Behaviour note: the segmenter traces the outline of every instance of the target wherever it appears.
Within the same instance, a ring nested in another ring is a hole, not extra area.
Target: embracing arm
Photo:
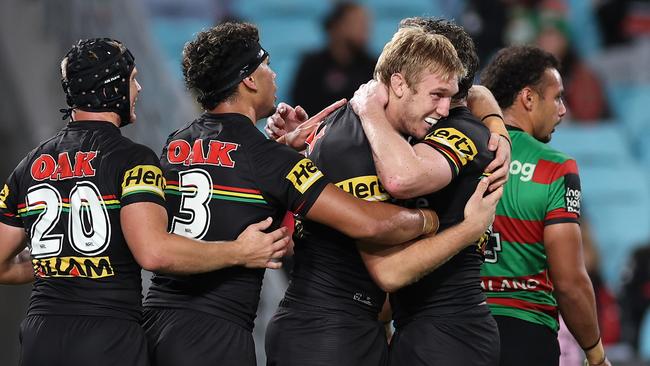
[[[124,236],[135,259],[143,268],[149,271],[181,274],[204,273],[227,267],[241,265],[253,268],[279,268],[282,263],[276,263],[273,259],[281,258],[286,250],[288,239],[285,227],[268,234],[261,232],[272,224],[270,218],[259,223],[250,225],[235,241],[213,242],[203,242],[167,232],[167,214],[165,209],[158,204],[147,202],[129,204],[120,210],[120,219]]]
[[[34,279],[34,269],[29,254],[23,251],[26,245],[26,235],[24,229],[22,228],[0,223],[0,283],[5,284],[23,284],[32,282]]]
[[[605,354],[600,338],[594,292],[592,284],[589,278],[583,261],[582,244],[580,229],[578,223],[557,223],[544,227],[544,243],[549,265],[549,271],[554,287],[554,295],[557,300],[560,312],[568,328],[583,349],[593,347],[585,352],[590,365],[604,364]]]
[[[437,216],[432,211],[407,209],[387,203],[365,201],[357,198],[336,187],[332,184],[328,184],[306,215],[309,219],[331,227],[350,237],[379,244],[393,245],[401,243],[427,233],[437,230],[438,224]]]
[[[466,205],[464,221],[435,235],[429,235],[423,238],[399,246],[384,248],[366,243],[357,244],[362,258],[375,283],[387,292],[393,292],[418,280],[442,265],[464,248],[478,240],[492,222],[497,204],[503,192],[501,188],[483,198],[489,184],[485,180],[480,182],[476,190]]]

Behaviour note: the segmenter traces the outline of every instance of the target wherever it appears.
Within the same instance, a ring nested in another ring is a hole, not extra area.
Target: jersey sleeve
[[[577,165],[575,160],[569,159],[562,163],[556,163],[540,160],[536,169],[536,174],[538,170],[543,171],[545,165],[554,167],[553,168],[549,178],[549,199],[546,213],[544,223],[546,225],[569,222],[577,222],[580,215],[581,201],[581,188]],[[533,180],[538,179],[534,175]]]
[[[0,222],[11,226],[20,227],[24,227],[23,222],[20,217],[19,207],[19,202],[23,201],[18,197],[19,185],[17,181],[17,171],[14,171],[3,186],[0,192]]]
[[[259,187],[262,192],[282,204],[286,205],[287,209],[297,214],[305,215],[324,189],[328,182],[324,175],[311,160],[286,146],[270,140],[265,140],[252,147],[252,153],[251,160]]]
[[[481,137],[478,132],[468,128],[460,128],[452,127],[448,124],[438,123],[421,142],[431,147],[443,155],[449,164],[452,172],[452,179],[458,176],[463,169],[469,166],[472,162],[480,157],[480,153],[479,149],[487,150],[487,142],[481,141]],[[458,121],[459,124],[464,121]]]
[[[142,202],[150,202],[159,204],[165,208],[165,197],[164,193],[165,181],[158,159],[154,153],[147,147],[140,145],[135,145],[124,158],[125,162],[120,174],[120,201],[122,207],[133,203]]]

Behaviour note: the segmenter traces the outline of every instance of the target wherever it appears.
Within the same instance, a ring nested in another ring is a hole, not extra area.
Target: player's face
[[[263,118],[268,117],[275,112],[276,93],[277,87],[275,83],[276,73],[271,69],[269,57],[267,57],[254,72],[252,76],[256,79],[257,84],[262,106],[261,111],[261,115],[257,118]]]
[[[448,115],[452,96],[458,92],[458,77],[454,76],[448,79],[436,74],[425,71],[418,83],[412,86],[406,91],[402,122],[402,133],[421,139],[425,137],[431,126],[427,119],[433,119],[437,120]]]
[[[539,98],[539,103],[537,107],[533,134],[536,139],[542,142],[549,142],[556,126],[560,123],[567,110],[564,104],[563,97],[563,86],[561,77],[559,73],[556,69],[547,69],[544,74],[541,85],[543,86],[542,93]]]
[[[130,113],[131,123],[135,122],[136,118],[135,108],[135,104],[137,100],[138,94],[142,89],[136,78],[138,72],[135,66],[130,77],[130,93],[129,91],[130,99]]]

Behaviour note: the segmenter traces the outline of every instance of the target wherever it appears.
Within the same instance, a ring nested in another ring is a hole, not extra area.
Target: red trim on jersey
[[[241,188],[228,186],[220,185],[213,185],[213,188],[216,189],[231,191],[236,192],[246,193],[257,194],[261,194],[261,191],[253,189]],[[174,181],[168,180],[166,183],[169,185],[179,185],[179,181]]]
[[[532,179],[533,182],[544,184],[549,184],[561,177],[567,174],[578,174],[578,169],[575,160],[568,160],[563,163],[558,163],[540,159],[537,163]]]
[[[488,297],[487,300],[488,304],[493,304],[511,307],[517,309],[538,311],[549,315],[557,319],[558,312],[556,306],[535,303],[529,302],[523,300],[508,298]]]
[[[546,214],[545,221],[555,219],[564,218],[575,219],[577,220],[579,216],[576,213],[568,212],[563,208],[558,208],[551,211]]]
[[[494,224],[494,231],[499,233],[503,241],[520,243],[525,244],[530,244],[539,243],[542,241],[543,231],[543,221],[523,220],[497,215]]]
[[[457,172],[463,166],[461,162],[459,157],[455,154],[453,150],[447,146],[443,144],[441,144],[429,139],[426,139],[422,141],[435,149],[441,150],[441,152],[450,157],[453,161],[456,166]]]
[[[537,292],[538,291],[553,292],[553,286],[548,276],[547,269],[537,274],[515,277],[493,276],[481,276],[481,285],[485,292],[502,292],[525,291]]]

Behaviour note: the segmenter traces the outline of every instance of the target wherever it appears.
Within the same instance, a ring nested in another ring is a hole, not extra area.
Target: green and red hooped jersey
[[[559,327],[557,316],[557,303],[553,295],[553,286],[549,273],[543,238],[544,226],[561,223],[577,223],[580,213],[581,191],[576,161],[538,141],[520,129],[508,127],[512,142],[512,157],[509,180],[505,186],[504,193],[497,207],[494,231],[485,254],[485,262],[481,271],[482,281],[481,285],[486,295],[493,315],[508,316],[548,326],[556,332]]]

